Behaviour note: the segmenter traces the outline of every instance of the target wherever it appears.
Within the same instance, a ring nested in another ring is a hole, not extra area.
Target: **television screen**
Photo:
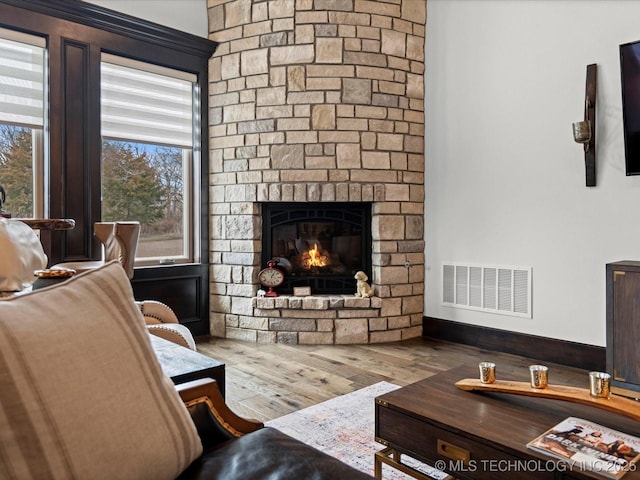
[[[640,175],[640,41],[620,45],[621,78],[622,84],[622,103],[623,123],[625,150],[625,163],[627,175]]]

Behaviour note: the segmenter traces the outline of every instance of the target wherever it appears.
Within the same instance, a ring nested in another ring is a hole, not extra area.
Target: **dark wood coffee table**
[[[205,378],[212,378],[216,381],[223,396],[225,395],[225,364],[221,362],[155,335],[149,335],[152,346],[164,373],[171,378],[175,385],[198,379]]]
[[[640,436],[640,423],[619,415],[589,406],[564,401],[495,393],[479,393],[460,390],[453,384],[464,378],[478,378],[478,365],[470,365],[451,370],[377,397],[375,408],[375,440],[388,447],[376,455],[375,462],[376,477],[381,478],[381,464],[386,463],[417,478],[431,478],[410,469],[400,462],[403,454],[445,471],[456,478],[471,479],[568,479],[605,478],[604,476],[583,470],[526,448],[527,443],[569,416],[579,417],[636,436]],[[501,380],[528,381],[529,372],[523,368],[522,374],[506,374]],[[640,470],[625,473],[624,480],[640,479]]]

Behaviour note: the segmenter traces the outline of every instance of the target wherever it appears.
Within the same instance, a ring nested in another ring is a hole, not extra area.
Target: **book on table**
[[[620,479],[626,472],[637,469],[636,463],[640,457],[640,438],[617,431],[590,421],[574,417],[569,417],[526,444],[529,448],[567,462],[573,471],[586,470],[609,478]]]

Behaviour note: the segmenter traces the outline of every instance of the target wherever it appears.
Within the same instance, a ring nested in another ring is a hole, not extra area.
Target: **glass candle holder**
[[[538,389],[543,389],[547,387],[548,383],[548,367],[541,365],[529,365],[531,381],[531,387]]]
[[[594,371],[589,373],[590,389],[590,396],[598,398],[610,398],[610,375],[607,373]]]
[[[495,375],[495,367],[496,367],[495,363],[489,362],[480,362],[479,365],[480,379],[481,383],[485,384],[489,384],[494,383],[496,378]]]

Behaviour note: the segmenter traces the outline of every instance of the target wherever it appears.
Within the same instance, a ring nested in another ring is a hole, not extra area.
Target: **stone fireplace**
[[[209,0],[210,38],[220,43],[210,65],[211,231],[211,335],[270,343],[370,343],[400,340],[420,335],[423,311],[424,265],[424,37],[426,2],[416,0]],[[259,297],[257,275],[269,257],[278,256],[289,262],[305,262],[303,243],[314,239],[340,262],[332,272],[344,285],[324,288],[321,281],[313,284],[310,296],[296,297],[290,293],[296,280],[303,276],[298,265],[286,274],[290,282],[277,297]],[[325,213],[347,209],[351,206],[367,208],[366,233],[335,224],[310,217],[309,208],[327,209]],[[304,219],[276,220],[281,228],[274,239],[264,239],[264,209],[271,205],[306,211]],[[355,283],[345,283],[354,268],[365,270],[375,294],[370,298],[355,298]],[[343,249],[350,249],[355,257],[364,254],[366,259],[346,257]]]

